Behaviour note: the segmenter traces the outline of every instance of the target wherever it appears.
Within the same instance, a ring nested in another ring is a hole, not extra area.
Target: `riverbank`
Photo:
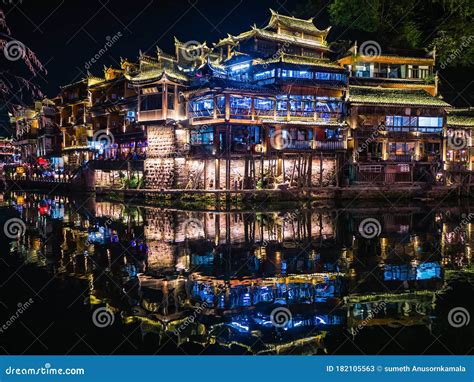
[[[234,191],[193,189],[183,190],[129,189],[97,187],[93,189],[65,182],[15,181],[6,185],[8,190],[34,191],[56,193],[92,195],[120,202],[137,201],[141,203],[158,205],[165,207],[196,208],[205,206],[212,209],[226,209],[248,205],[263,204],[268,205],[285,203],[291,206],[297,206],[302,204],[331,205],[335,203],[344,203],[354,200],[377,201],[386,201],[391,202],[401,200],[431,201],[452,199],[472,196],[461,191],[457,186],[438,186],[427,188],[420,184],[380,186],[353,185],[349,187],[336,187],[289,189],[239,190]]]

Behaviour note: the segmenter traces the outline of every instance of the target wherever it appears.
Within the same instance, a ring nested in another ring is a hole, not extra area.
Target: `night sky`
[[[10,28],[14,37],[29,46],[47,67],[48,75],[38,82],[47,95],[52,96],[57,94],[59,86],[78,80],[86,74],[85,64],[106,44],[106,38],[112,37],[119,32],[123,35],[101,58],[99,63],[92,64],[89,70],[93,74],[102,76],[103,65],[118,65],[121,56],[136,61],[140,49],[153,55],[157,45],[166,52],[174,53],[174,36],[184,42],[192,40],[207,41],[209,45],[228,33],[236,34],[248,29],[253,22],[262,27],[270,19],[269,7],[284,13],[291,13],[295,6],[266,0],[226,0],[222,2],[202,0],[131,0],[127,1],[97,0],[66,1],[62,0],[24,0],[16,6],[3,5]]]
[[[118,41],[103,55],[97,63],[90,65],[89,69],[92,74],[102,76],[103,65],[118,66],[121,56],[135,62],[140,49],[150,54],[154,54],[157,45],[167,53],[174,53],[174,35],[183,43],[192,40],[207,41],[209,46],[229,33],[236,34],[249,29],[251,25],[264,26],[269,20],[271,8],[283,14],[297,15],[296,10],[305,0],[284,1],[256,0],[127,0],[75,0],[1,0],[0,5],[4,10],[13,36],[31,48],[45,65],[49,74],[36,79],[45,94],[52,98],[58,94],[59,86],[73,82],[85,77],[89,61],[105,44],[111,38],[119,33]],[[443,71],[441,91],[447,101],[458,106],[465,106],[472,102],[473,82],[466,81],[466,76],[472,78],[470,70],[451,69]],[[331,31],[328,40],[333,41],[340,38],[354,40],[361,38],[352,31],[345,29],[343,35],[336,25]],[[324,11],[315,16],[316,27],[325,28],[331,24]]]

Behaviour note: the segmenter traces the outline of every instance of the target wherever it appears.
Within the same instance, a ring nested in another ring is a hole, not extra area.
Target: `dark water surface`
[[[10,193],[1,196],[0,307],[0,352],[11,354],[471,354],[473,350],[473,284],[472,259],[474,207],[467,202],[398,204],[368,202],[328,208],[321,206],[259,211],[260,206],[245,212],[201,212],[176,210],[96,200],[26,193]],[[19,224],[19,232],[10,233],[12,221]]]

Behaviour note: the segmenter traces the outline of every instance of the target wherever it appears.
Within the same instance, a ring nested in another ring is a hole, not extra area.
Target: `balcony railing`
[[[397,154],[390,154],[388,159],[390,160],[388,161],[401,162],[412,162],[413,158],[413,156],[409,154],[395,155]]]
[[[347,149],[347,143],[344,141],[315,141],[315,148],[318,150],[330,151],[333,150],[342,150]]]
[[[312,141],[292,141],[289,143],[287,148],[290,149],[303,150],[312,149]]]

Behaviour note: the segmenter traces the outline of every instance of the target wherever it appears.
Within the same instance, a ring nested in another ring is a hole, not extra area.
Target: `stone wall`
[[[170,189],[175,188],[175,178],[176,172],[174,155],[176,151],[174,127],[170,126],[147,126],[147,133],[148,146],[147,151],[147,158],[144,163],[145,187],[153,189]]]

